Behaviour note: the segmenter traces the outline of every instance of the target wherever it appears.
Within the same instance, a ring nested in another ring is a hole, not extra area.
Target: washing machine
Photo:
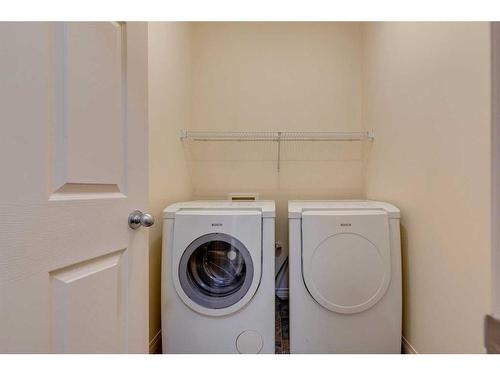
[[[273,201],[193,201],[173,204],[164,210],[162,266],[162,345],[164,353],[275,353],[274,279],[274,256],[275,205]]]
[[[370,201],[290,201],[288,207],[289,226],[290,308],[290,353],[401,353],[402,296],[400,236],[400,211],[392,204]]]

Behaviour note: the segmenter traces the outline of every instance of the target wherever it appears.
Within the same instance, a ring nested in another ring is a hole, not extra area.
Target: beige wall
[[[366,25],[364,59],[364,121],[366,128],[374,130],[376,139],[369,155],[366,182],[367,198],[390,201],[402,209],[404,293],[404,335],[419,352],[431,353],[452,352],[482,352],[482,325],[484,316],[490,309],[490,54],[489,24],[485,23],[377,23]]]
[[[315,131],[361,131],[361,51],[362,34],[361,25],[356,23],[194,23],[192,33],[193,79],[192,128],[199,130],[224,130],[255,131],[278,130]],[[276,157],[276,145],[267,143],[227,144],[200,144],[190,147],[191,160],[190,164],[195,198],[226,198],[227,192],[258,192],[261,199],[275,199],[277,203],[277,239],[287,244],[287,199],[358,198],[363,195],[363,167],[359,143],[345,144],[326,142],[322,144],[295,143],[283,146],[281,172],[277,174]]]
[[[149,229],[150,237],[150,340],[154,337],[160,329],[160,283],[162,210],[172,202],[191,199],[191,184],[188,170],[179,138],[180,130],[189,126],[190,114],[190,31],[189,24],[177,23],[149,23],[149,116],[150,138],[149,142],[150,162],[150,209],[156,219],[155,225]]]

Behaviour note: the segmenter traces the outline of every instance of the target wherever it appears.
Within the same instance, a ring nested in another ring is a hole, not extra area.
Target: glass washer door
[[[243,298],[250,288],[253,278],[254,267],[248,250],[238,239],[223,233],[212,233],[200,237],[191,243],[182,255],[179,266],[179,276],[180,284],[184,292],[191,300],[204,307],[214,309],[222,309],[233,305]]]

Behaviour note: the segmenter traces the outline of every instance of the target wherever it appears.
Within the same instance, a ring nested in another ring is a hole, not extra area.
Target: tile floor
[[[289,309],[288,300],[280,300],[277,296],[275,299],[275,312],[276,316],[275,323],[275,354],[289,354]]]

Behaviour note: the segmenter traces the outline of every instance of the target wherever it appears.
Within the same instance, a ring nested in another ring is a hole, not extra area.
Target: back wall
[[[362,129],[361,115],[362,97],[362,29],[360,23],[257,23],[253,22],[233,23],[192,23],[192,111],[191,128],[198,130],[269,131],[287,130],[298,131],[358,131]],[[259,192],[259,199],[275,199],[277,204],[277,239],[287,247],[287,200],[292,199],[313,199],[362,198],[364,193],[363,165],[360,142],[295,143],[283,146],[281,170],[277,172],[276,145],[259,142],[234,144],[199,144],[188,147],[187,154],[189,160],[195,199],[226,199],[228,192]]]

